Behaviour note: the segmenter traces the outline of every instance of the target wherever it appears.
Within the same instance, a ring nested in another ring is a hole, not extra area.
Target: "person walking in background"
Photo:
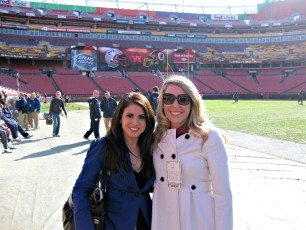
[[[236,93],[234,93],[233,98],[234,99],[234,103],[238,103],[239,99],[239,95],[236,91]]]
[[[111,92],[107,91],[105,93],[105,98],[102,100],[101,105],[101,109],[103,113],[103,119],[106,131],[107,133],[110,129],[110,126],[112,118],[114,114],[115,110],[117,106],[117,104],[116,100],[112,97],[111,98],[110,93]]]
[[[159,90],[160,89],[156,86],[155,86],[152,88],[153,92],[149,97],[149,100],[153,110],[154,110],[155,115],[156,113],[157,108],[158,104]]]
[[[41,105],[39,99],[37,98],[35,93],[34,92],[30,94],[28,102],[28,122],[34,129],[38,129],[38,121]],[[34,121],[34,125],[33,127],[33,123]]]
[[[147,98],[141,94],[132,92],[123,96],[118,105],[113,118],[110,131],[106,133],[105,137],[91,143],[83,165],[82,170],[73,188],[74,221],[76,230],[94,229],[93,219],[90,212],[89,196],[94,187],[101,169],[102,169],[102,183],[104,186],[107,171],[110,171],[110,175],[106,193],[106,212],[105,229],[145,230],[150,229],[151,221],[151,200],[149,191],[155,180],[155,176],[152,159],[152,154],[153,132],[155,125],[154,113]]]
[[[300,92],[298,94],[298,103],[299,105],[303,105],[304,91],[305,90],[300,90]]]
[[[100,126],[100,122],[102,115],[101,109],[100,106],[100,101],[98,100],[99,96],[99,92],[98,90],[94,90],[93,92],[93,96],[88,100],[89,105],[90,117],[91,122],[90,124],[90,128],[85,134],[83,137],[84,137],[84,139],[88,140],[89,136],[94,132],[94,135],[96,139],[100,138],[100,131],[99,133]]]
[[[159,103],[157,111],[157,126],[155,132],[155,141],[153,155],[153,159],[156,175],[153,197],[152,230],[159,230],[177,229],[186,230],[193,229],[228,230],[233,230],[232,196],[229,179],[228,159],[226,149],[224,144],[226,139],[214,125],[209,120],[206,114],[203,101],[196,87],[188,78],[180,76],[173,76],[165,79],[160,92]]]
[[[63,101],[61,98],[61,92],[59,91],[56,92],[56,97],[51,100],[49,111],[49,115],[52,116],[53,122],[53,137],[60,137],[59,133],[60,129],[61,119],[60,120],[60,115],[62,111],[65,113],[66,119],[67,117],[67,112]]]
[[[27,101],[23,93],[19,93],[19,100],[16,101],[16,108],[18,111],[18,122],[20,126],[28,131],[28,121],[27,114],[28,108]]]

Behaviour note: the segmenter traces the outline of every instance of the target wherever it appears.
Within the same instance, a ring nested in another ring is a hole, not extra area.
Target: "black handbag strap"
[[[111,174],[109,170],[106,171],[106,179],[104,185],[102,185],[100,186],[101,179],[103,174],[103,170],[101,169],[99,173],[98,179],[96,185],[95,183],[95,187],[90,196],[90,199],[93,201],[91,202],[98,203],[101,199],[102,196],[103,198],[106,193],[107,187],[110,177]],[[102,193],[102,194],[99,193],[103,192]]]
[[[110,176],[111,174],[109,170],[106,170],[106,179],[104,185],[102,187],[102,192],[105,193],[106,193],[107,187],[109,182]],[[99,181],[100,181],[101,178],[103,173],[103,170],[100,171],[98,182]]]

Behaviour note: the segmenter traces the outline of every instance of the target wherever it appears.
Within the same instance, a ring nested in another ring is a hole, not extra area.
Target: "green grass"
[[[297,101],[264,100],[240,100],[239,103],[234,104],[232,100],[205,100],[205,104],[207,109],[208,114],[212,122],[219,128],[267,137],[299,143],[306,144],[306,104],[303,106],[297,104]],[[68,103],[66,106],[67,111],[76,110],[88,110],[88,106],[82,105],[75,103]],[[48,112],[50,104],[43,102],[41,112]]]
[[[226,130],[230,130],[267,137],[299,143],[306,144],[306,105],[302,106],[297,104],[297,101],[262,100],[240,100],[239,103],[234,104],[232,100],[206,100],[205,103],[208,114],[211,120],[216,126]]]
[[[79,103],[67,103],[66,105],[66,109],[67,111],[80,110],[88,110],[88,106],[77,104]],[[41,106],[41,111],[42,113],[47,112],[49,112],[50,104],[51,103],[42,103]]]

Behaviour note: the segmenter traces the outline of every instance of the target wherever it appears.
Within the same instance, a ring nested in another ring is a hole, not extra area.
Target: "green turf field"
[[[223,129],[236,131],[245,133],[274,138],[277,139],[286,140],[298,143],[306,144],[306,103],[302,106],[297,104],[297,101],[264,100],[241,100],[236,104],[231,100],[207,100],[205,103],[208,114],[212,122],[217,126]],[[67,111],[82,109],[88,109],[88,106],[81,105],[73,103],[68,103],[66,107]],[[42,104],[42,112],[46,112],[49,111],[49,103],[45,104]]]
[[[88,106],[82,105],[75,103],[67,103],[66,105],[66,109],[67,111],[78,110],[88,110]],[[51,103],[41,103],[41,112],[49,112],[50,104]]]
[[[245,133],[252,134],[299,143],[306,144],[306,102],[303,106],[298,104],[297,101],[262,100],[241,100],[236,104],[231,100],[207,100],[205,103],[208,114],[212,122],[217,126],[223,129],[237,131]]]

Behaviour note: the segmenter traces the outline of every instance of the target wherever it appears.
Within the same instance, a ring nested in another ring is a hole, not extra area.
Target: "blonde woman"
[[[200,229],[211,230],[233,230],[232,198],[229,180],[229,173],[227,161],[227,155],[223,137],[218,130],[209,120],[206,114],[204,104],[201,97],[192,81],[182,76],[173,76],[165,80],[161,89],[157,111],[157,125],[155,133],[156,142],[154,147],[153,160],[156,173],[156,178],[154,190],[153,203],[152,230],[196,230]]]

